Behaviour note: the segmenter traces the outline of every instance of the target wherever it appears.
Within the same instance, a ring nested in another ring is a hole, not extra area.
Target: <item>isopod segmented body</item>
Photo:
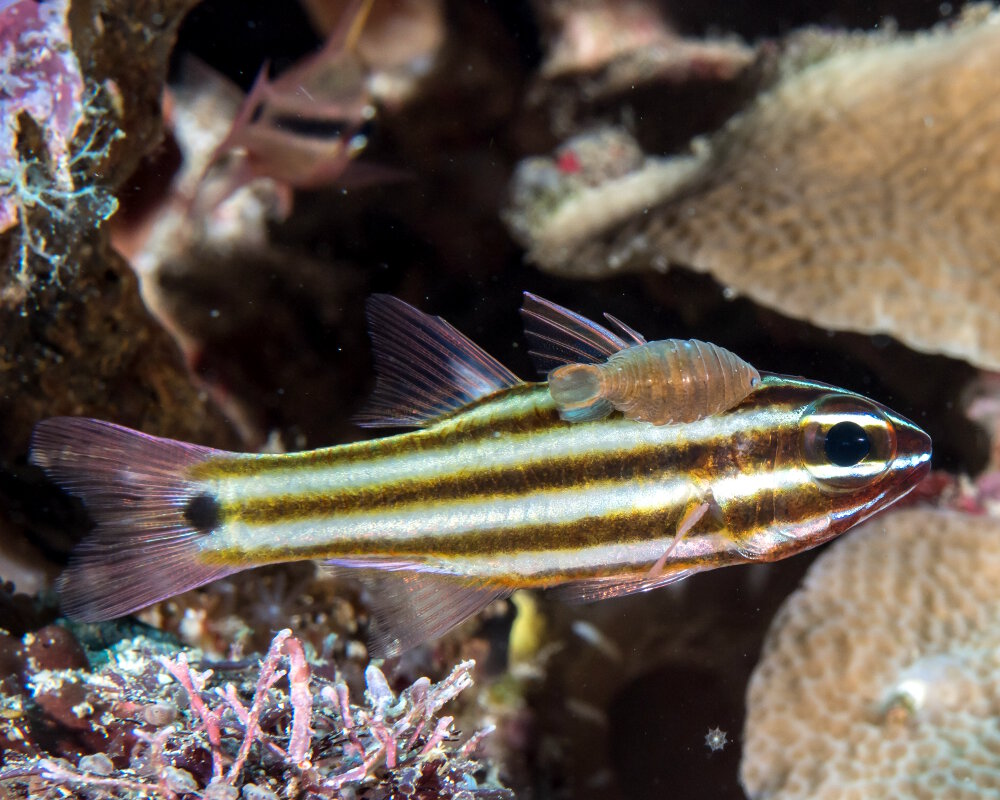
[[[692,421],[721,412],[737,404],[748,395],[760,380],[758,371],[742,359],[724,348],[703,341],[668,339],[630,347],[613,354],[606,362],[598,364],[567,364],[552,371],[549,376],[550,393],[562,417],[572,422],[603,418],[615,408],[630,419],[649,422],[658,425]]]
[[[550,394],[562,419],[577,422],[600,419],[617,409],[630,419],[659,425],[690,422],[727,410],[742,401],[761,382],[757,369],[726,349],[704,341],[673,339],[647,342],[641,334],[607,313],[605,318],[618,329],[618,333],[550,301],[526,292],[522,313],[527,337],[533,346],[531,353],[541,371],[547,374]]]

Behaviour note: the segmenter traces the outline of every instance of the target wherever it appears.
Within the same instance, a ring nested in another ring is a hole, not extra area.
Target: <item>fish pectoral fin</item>
[[[540,374],[545,375],[555,368],[566,364],[579,363],[583,364],[604,362],[613,354],[645,340],[631,329],[612,318],[608,319],[621,328],[628,341],[599,324],[552,302],[525,291],[521,312],[524,323],[525,335],[531,347],[529,352]]]
[[[420,427],[439,417],[495,392],[521,383],[519,378],[443,319],[423,313],[398,298],[388,295],[374,295],[368,301],[367,312],[377,375],[376,386],[366,406],[353,418],[361,427]]]
[[[739,555],[747,561],[759,561],[763,559],[767,552],[765,547],[763,547],[761,542],[757,541],[753,538],[748,538],[736,542],[735,548]]]
[[[683,539],[710,509],[711,503],[706,500],[689,506],[677,526],[673,541],[651,568],[647,576],[649,578],[655,578],[661,575],[669,558]],[[714,503],[714,496],[710,502]]]
[[[561,586],[554,587],[549,591],[566,602],[589,602],[649,591],[682,580],[699,571],[699,568],[688,568],[658,575],[651,577],[646,573],[636,576],[623,577],[615,576],[577,580]]]
[[[463,577],[424,571],[427,566],[397,561],[372,559],[365,561],[340,560],[329,564],[335,568],[351,567],[350,571],[338,569],[336,574],[359,581],[366,590],[365,600],[372,613],[373,621],[370,633],[369,652],[372,657],[391,657],[441,636],[481,610],[494,600],[505,597],[511,592],[506,588],[472,582]]]

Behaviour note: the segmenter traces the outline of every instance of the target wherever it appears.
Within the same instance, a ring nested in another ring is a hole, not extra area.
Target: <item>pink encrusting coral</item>
[[[23,290],[36,274],[58,281],[63,267],[74,262],[71,251],[117,209],[117,201],[101,182],[101,162],[105,160],[112,144],[124,135],[108,118],[108,110],[123,103],[119,88],[110,80],[88,86],[72,46],[68,20],[68,2],[57,0],[37,4],[31,0],[19,0],[0,5],[0,234],[19,224],[19,259],[14,273]]]
[[[20,114],[26,113],[39,125],[54,168],[53,172],[61,182],[69,182],[69,144],[82,117],[84,82],[77,59],[72,49],[66,19],[68,0],[48,0],[40,4],[32,0],[3,0],[0,4],[0,233],[16,223],[18,216],[12,183],[7,176],[14,175],[18,168],[17,140]]]

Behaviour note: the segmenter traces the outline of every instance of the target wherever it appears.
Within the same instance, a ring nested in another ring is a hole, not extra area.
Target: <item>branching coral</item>
[[[166,800],[197,796],[219,800],[283,797],[509,798],[510,792],[482,779],[486,768],[472,758],[487,729],[474,734],[459,745],[452,730],[452,717],[438,715],[442,708],[472,683],[472,662],[462,662],[438,685],[423,677],[397,696],[378,667],[369,665],[365,704],[352,703],[348,686],[335,670],[331,678],[320,676],[326,665],[310,663],[300,642],[285,629],[276,636],[257,670],[250,662],[217,664],[214,669],[193,666],[196,651],[167,656],[151,641],[140,638],[116,645],[106,666],[93,673],[79,669],[39,670],[29,677],[30,698],[21,704],[5,703],[1,724],[7,743],[18,743],[0,761],[0,784],[11,796],[56,797],[82,792],[91,797],[154,797]],[[62,756],[45,749],[33,734],[41,715]],[[73,739],[80,756],[67,757]]]
[[[985,368],[1000,369],[1000,251],[994,222],[1000,207],[1000,163],[994,158],[1000,121],[996,76],[1000,71],[1000,12],[986,13],[982,6],[970,9],[960,23],[924,34],[853,36],[806,32],[785,43],[786,57],[775,69],[779,79],[718,133],[693,143],[691,154],[670,159],[648,158],[624,175],[580,190],[572,183],[553,186],[540,178],[539,161],[522,164],[514,187],[516,227],[535,261],[550,271],[584,277],[604,276],[619,270],[666,269],[675,264],[710,273],[730,290],[826,328],[889,333],[913,348],[960,357]]]
[[[863,800],[870,797],[968,800],[1000,797],[1000,626],[996,618],[996,588],[1000,579],[1000,519],[920,508],[892,513],[870,522],[830,548],[811,568],[801,588],[791,596],[774,620],[762,656],[749,685],[741,772],[744,788],[753,800]]]

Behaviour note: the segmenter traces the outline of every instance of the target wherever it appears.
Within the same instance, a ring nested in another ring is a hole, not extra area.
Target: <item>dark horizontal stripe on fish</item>
[[[501,557],[515,553],[565,552],[602,545],[638,543],[654,537],[669,535],[676,527],[686,509],[684,504],[647,511],[621,511],[560,523],[545,523],[496,528],[483,531],[466,531],[450,534],[431,534],[404,539],[379,535],[376,519],[372,524],[373,530],[360,536],[309,547],[289,548],[276,543],[270,547],[255,546],[250,550],[230,549],[206,552],[205,557],[223,563],[247,564],[252,561],[267,563],[280,560],[310,558],[319,560],[347,556],[386,556],[417,561],[455,557]],[[715,534],[718,523],[707,515],[694,531],[707,530]],[[693,531],[688,537],[699,535]]]
[[[719,437],[709,441],[701,440],[667,448],[653,445],[622,451],[575,454],[500,468],[469,466],[440,477],[425,479],[415,477],[358,489],[342,489],[326,493],[288,494],[246,499],[223,506],[221,516],[224,523],[233,522],[260,526],[330,517],[331,528],[336,525],[336,517],[356,512],[397,513],[430,505],[439,506],[452,501],[529,498],[533,494],[561,489],[567,492],[566,502],[572,503],[576,491],[602,484],[649,482],[689,476],[705,481],[731,467],[732,449],[728,438]]]
[[[301,469],[347,466],[357,463],[374,464],[380,459],[406,455],[416,452],[433,453],[463,444],[512,434],[522,435],[549,430],[604,424],[620,418],[620,413],[593,423],[567,423],[559,418],[548,394],[547,384],[525,383],[477,401],[428,428],[385,438],[291,454],[244,456],[207,461],[192,468],[188,476],[195,480],[209,480],[279,473],[293,473]],[[720,415],[725,416],[751,407],[772,410],[799,405],[804,391],[815,391],[810,387],[787,382],[780,385],[768,386],[753,393],[742,403]]]
[[[373,459],[389,458],[419,451],[432,451],[453,446],[458,441],[471,441],[509,434],[526,434],[545,429],[569,426],[559,418],[548,394],[547,385],[543,383],[524,383],[479,400],[445,417],[426,428],[383,438],[288,454],[236,455],[231,458],[209,460],[193,467],[187,476],[194,480],[210,480],[297,471],[301,469],[332,467],[361,463],[370,464]]]

